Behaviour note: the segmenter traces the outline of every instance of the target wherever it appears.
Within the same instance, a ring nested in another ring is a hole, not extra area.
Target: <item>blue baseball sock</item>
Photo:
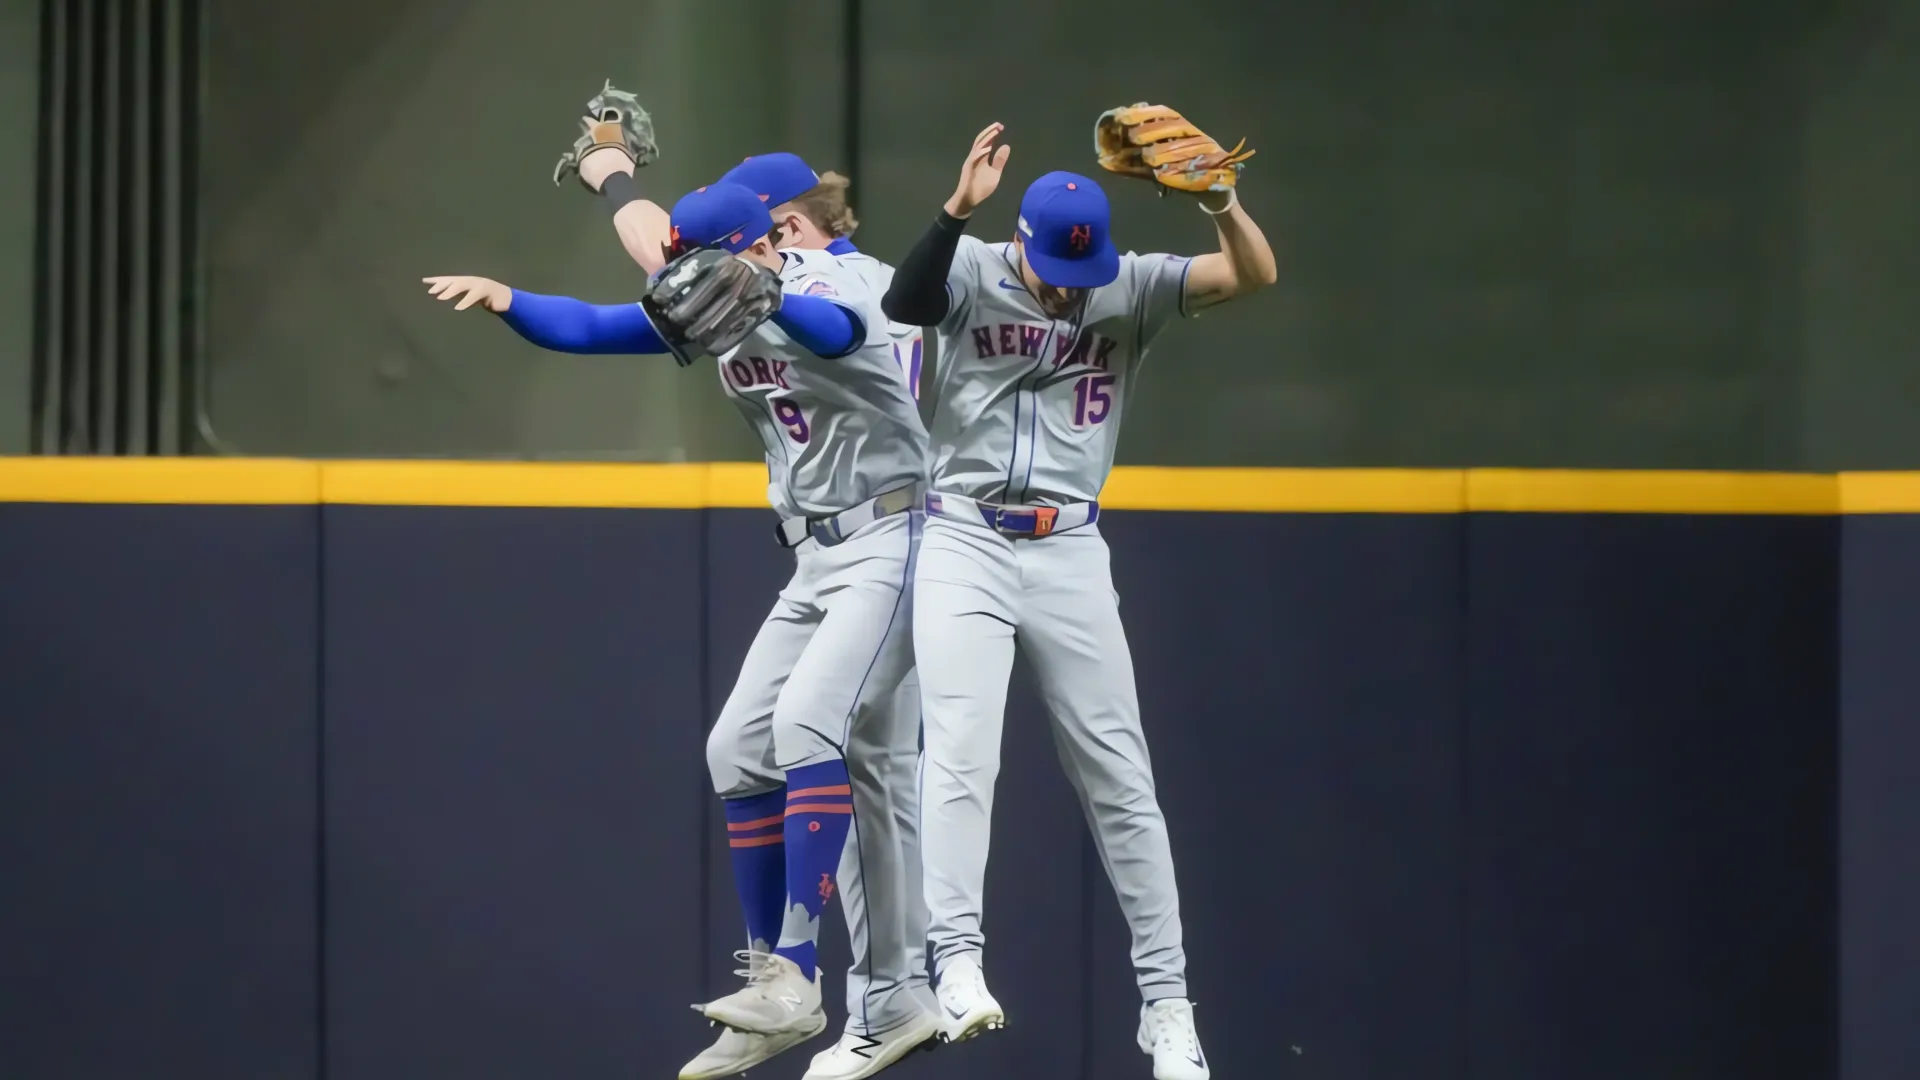
[[[780,940],[786,893],[786,858],[784,845],[785,787],[761,794],[723,800],[728,824],[728,837],[734,876],[752,948],[768,952]]]
[[[788,770],[785,828],[786,877],[788,888],[785,916],[776,953],[796,963],[810,979],[817,975],[817,943],[821,913],[838,888],[835,881],[851,823],[852,805],[847,768],[842,760],[836,760]]]

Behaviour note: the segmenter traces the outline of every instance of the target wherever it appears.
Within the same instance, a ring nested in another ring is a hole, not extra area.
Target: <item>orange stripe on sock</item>
[[[784,815],[776,815],[752,821],[735,823],[731,821],[727,826],[729,831],[748,831],[780,824],[784,821]]]
[[[850,796],[850,785],[831,786],[802,789],[789,792],[788,797],[789,803],[798,798],[817,796]]]
[[[730,838],[729,843],[731,848],[747,848],[780,844],[784,843],[784,836],[780,834],[759,837],[741,838]]]
[[[821,813],[852,814],[852,806],[845,804],[789,804],[788,814]]]

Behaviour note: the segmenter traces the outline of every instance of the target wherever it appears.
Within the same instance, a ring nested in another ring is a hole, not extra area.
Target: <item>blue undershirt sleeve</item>
[[[667,347],[638,303],[596,306],[574,298],[528,293],[515,289],[508,310],[499,317],[521,337],[545,349],[574,354],[665,354]]]
[[[865,328],[860,319],[846,306],[825,298],[797,293],[785,293],[782,297],[782,307],[772,317],[772,321],[798,344],[824,359],[835,359],[849,355],[858,348],[865,336]]]

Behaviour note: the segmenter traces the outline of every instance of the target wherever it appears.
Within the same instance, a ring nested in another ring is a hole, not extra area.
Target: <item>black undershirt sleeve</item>
[[[616,215],[625,206],[641,199],[636,182],[631,174],[616,172],[609,175],[603,182],[601,190],[603,201],[610,215]]]
[[[920,327],[936,327],[948,314],[949,302],[946,284],[960,237],[966,229],[966,219],[956,219],[942,210],[932,225],[902,260],[882,301],[882,309],[890,320]]]

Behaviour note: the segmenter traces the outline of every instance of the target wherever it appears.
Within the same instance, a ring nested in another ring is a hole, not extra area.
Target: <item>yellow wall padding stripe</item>
[[[1484,512],[1529,512],[1681,514],[1826,515],[1837,512],[1839,505],[1838,483],[1832,474],[1750,473],[1673,471],[1590,471],[1478,469],[1467,472],[1467,508]]]
[[[320,500],[321,467],[310,461],[261,459],[37,457],[33,458],[0,458],[0,502],[124,503],[147,504],[314,504]]]
[[[1920,473],[1758,473],[1663,471],[1208,468],[1135,466],[1116,469],[1102,499],[1112,509],[1204,512],[1441,514],[1459,512],[1810,515],[1920,513]],[[283,505],[315,504],[641,508],[766,507],[767,470],[759,463],[605,464],[405,461],[321,462],[267,459],[34,457],[0,459],[0,503],[246,504]]]
[[[767,473],[763,464],[741,463],[637,464],[567,464],[361,461],[323,464],[320,501],[333,504],[381,505],[658,508],[767,507]]]
[[[1853,472],[1840,474],[1841,512],[1849,514],[1920,514],[1920,472]]]
[[[1223,512],[1434,513],[1460,512],[1465,506],[1464,473],[1451,470],[1373,469],[1196,468],[1135,466],[1116,468],[1101,496],[1102,509]]]
[[[375,505],[534,507],[699,508],[708,506],[708,473],[705,466],[670,464],[564,464],[465,462],[357,461],[332,463],[321,466],[321,499],[330,504]]]

